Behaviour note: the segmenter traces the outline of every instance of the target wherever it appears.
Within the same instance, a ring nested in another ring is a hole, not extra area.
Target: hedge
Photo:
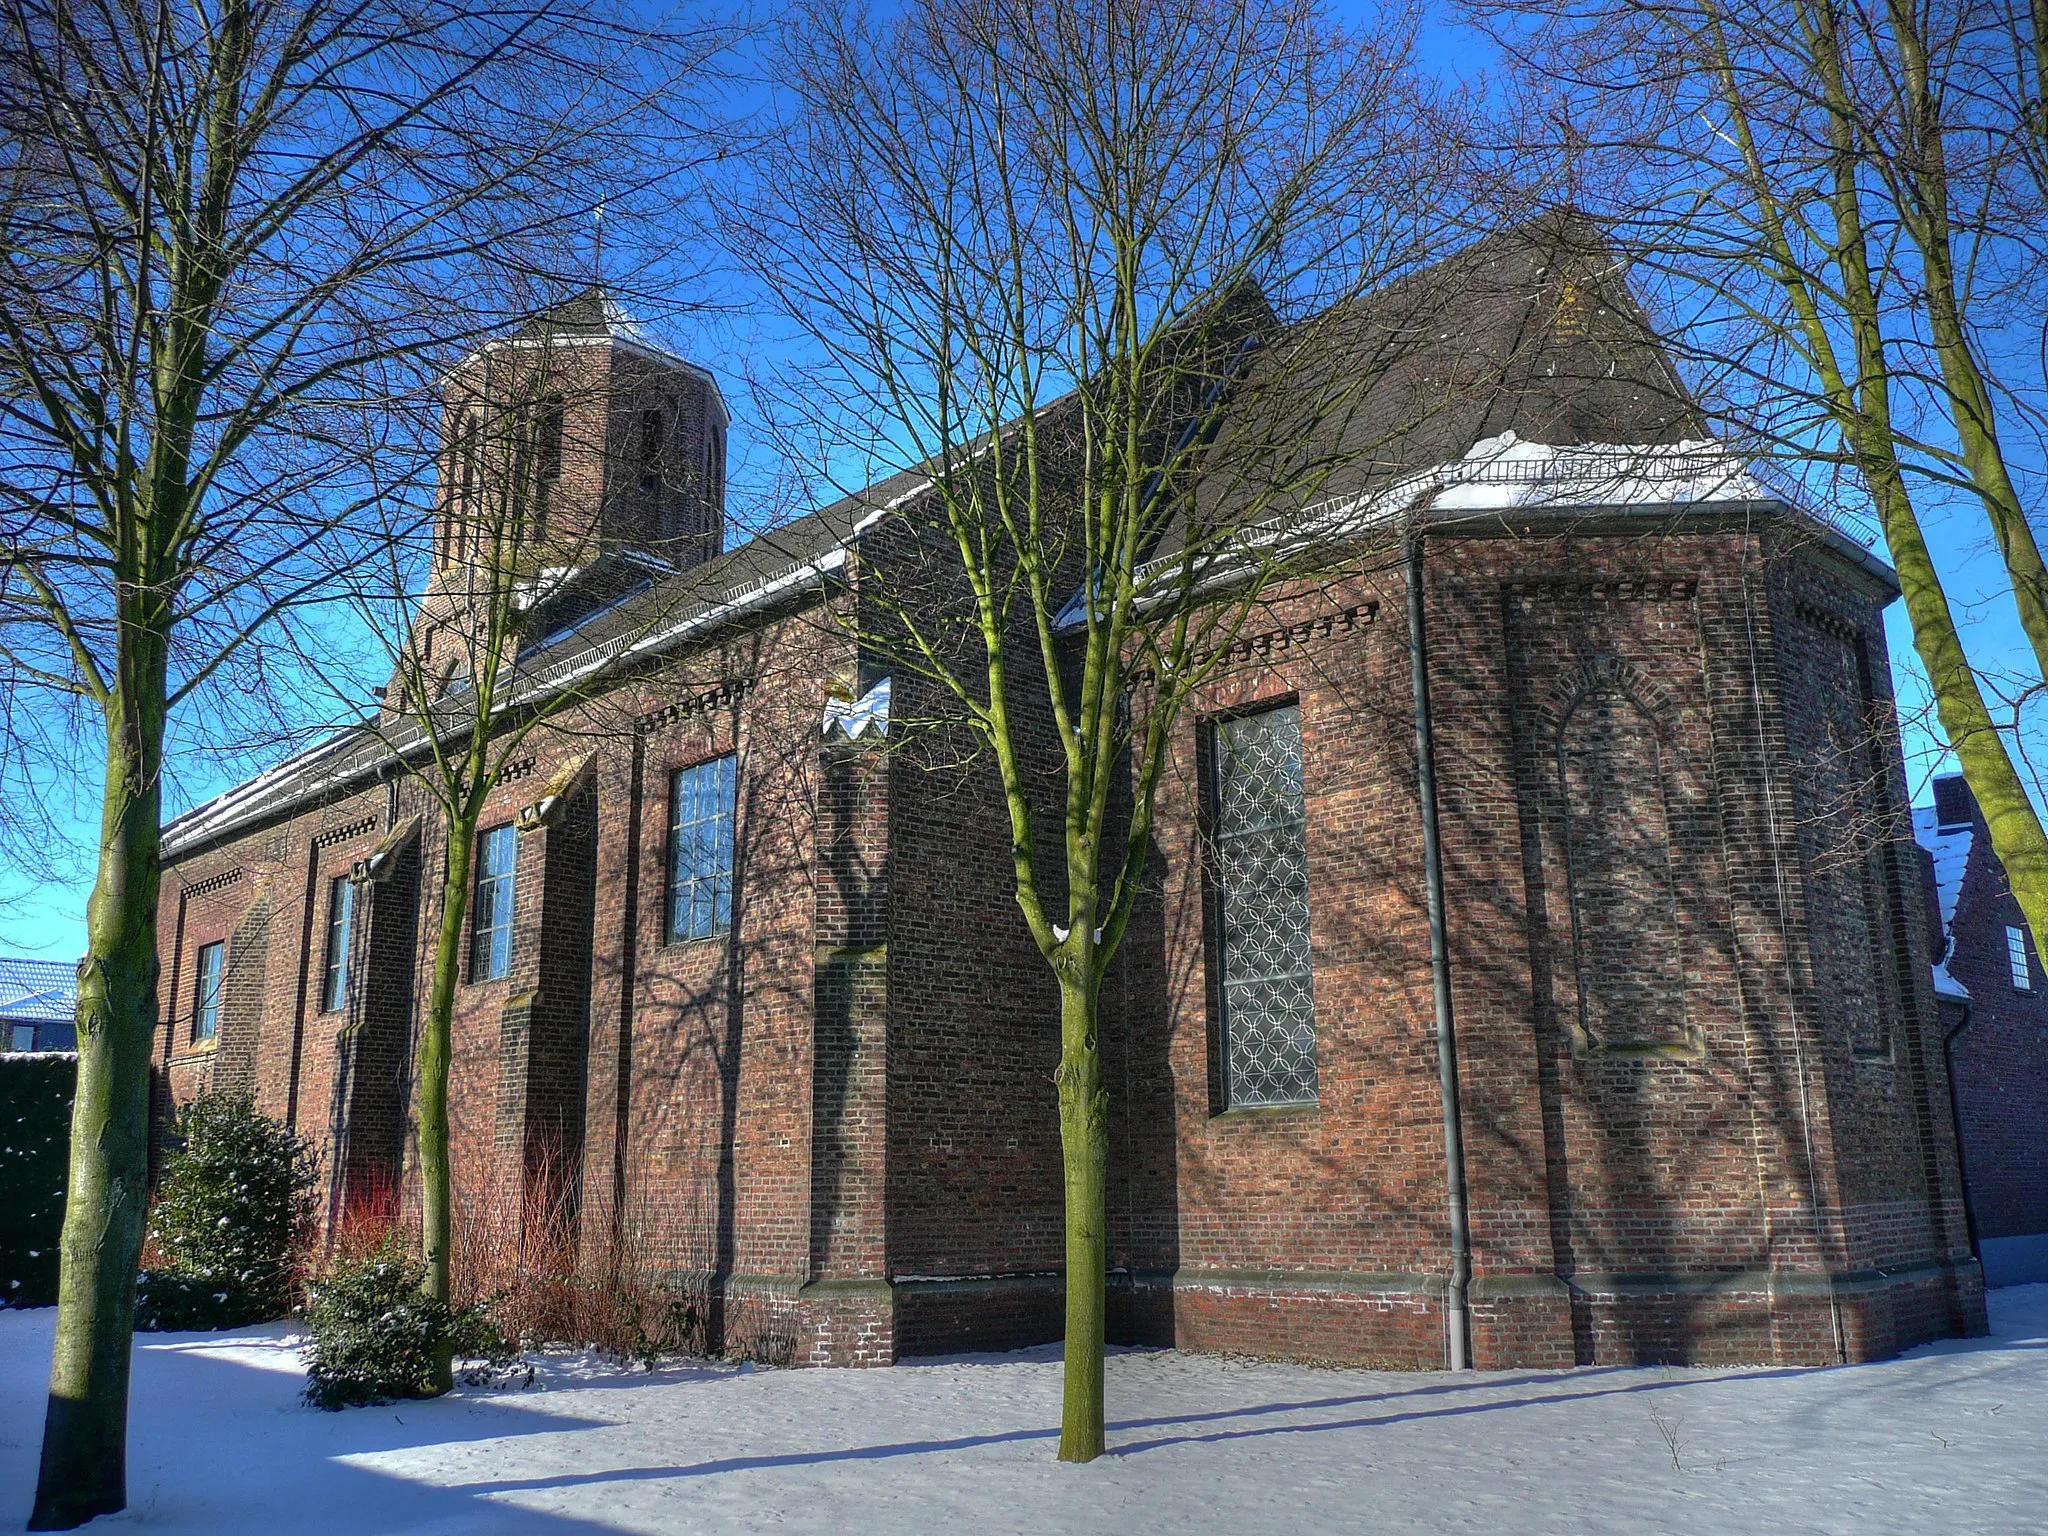
[[[0,1217],[0,1305],[22,1307],[54,1305],[57,1299],[60,1235],[65,1211],[71,1119],[77,1072],[76,1053],[0,1054]]]

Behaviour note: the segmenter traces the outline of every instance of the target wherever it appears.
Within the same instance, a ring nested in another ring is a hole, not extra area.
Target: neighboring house
[[[59,962],[0,957],[0,1049],[22,1052],[75,1049],[75,1012],[77,1000],[76,966]]]
[[[1535,229],[1501,236],[1359,309],[1359,345],[1405,349],[1360,405],[1388,445],[1332,492],[1332,576],[1277,590],[1181,722],[1155,829],[1155,882],[1104,990],[1113,1337],[1249,1353],[1434,1369],[1447,1357],[1446,1114],[1460,1118],[1470,1184],[1473,1360],[1488,1368],[1635,1360],[1831,1363],[1984,1328],[1981,1278],[1969,1250],[1911,843],[1848,847],[1846,828],[1900,826],[1907,796],[1891,705],[1883,613],[1898,587],[1880,559],[1755,481],[1701,431],[1615,273]],[[718,480],[725,420],[709,373],[646,346],[593,297],[549,322],[611,396],[563,427],[544,524],[570,570],[518,663],[537,687],[607,665],[606,729],[544,729],[501,775],[489,806],[454,1037],[451,1143],[462,1197],[538,1211],[551,1173],[565,1172],[583,1262],[600,1274],[609,1251],[704,1298],[714,1343],[845,1365],[1058,1337],[1063,1255],[1056,993],[1015,907],[1009,826],[987,761],[897,749],[944,701],[857,649],[833,614],[859,608],[924,557],[898,509],[929,488],[912,472],[729,547]],[[249,1090],[321,1149],[330,1221],[417,1187],[411,1127],[415,1037],[444,845],[436,813],[375,737],[347,733],[170,822],[164,836],[158,1065],[176,1101],[210,1083]],[[1448,1112],[1440,1089],[1417,741],[1435,740],[1447,947],[1461,1089]],[[460,376],[450,383],[440,559],[461,565],[468,489]],[[1419,536],[1428,690],[1415,690],[1399,530]],[[647,436],[695,476],[689,496],[657,507],[634,449]],[[1051,775],[1061,753],[1049,722],[1028,713],[1027,771]],[[618,571],[656,561],[673,573],[622,597]]]
[[[1939,914],[1940,959],[1933,970],[1951,1069],[1968,1203],[1987,1285],[2006,1285],[2048,1281],[2048,982],[2039,951],[1990,844],[1985,822],[1962,776],[1934,779],[1934,806],[1914,809],[1915,836],[1926,851]]]

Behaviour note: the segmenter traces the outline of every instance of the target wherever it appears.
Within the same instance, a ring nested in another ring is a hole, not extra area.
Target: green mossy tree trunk
[[[448,1110],[454,1000],[461,973],[463,942],[470,896],[477,818],[473,813],[451,817],[441,905],[421,1046],[418,1109],[418,1131],[421,1174],[422,1244],[426,1294],[446,1305],[451,1303],[452,1191]],[[453,1386],[452,1355],[437,1357],[434,1387],[443,1393]]]
[[[1063,1157],[1065,1238],[1065,1322],[1063,1407],[1059,1459],[1086,1463],[1104,1451],[1104,1352],[1106,1340],[1106,1227],[1107,1101],[1099,1045],[1099,980],[1061,978],[1062,1055],[1056,1074]]]
[[[156,911],[160,876],[161,753],[165,715],[167,645],[160,634],[123,625],[119,690],[107,704],[106,771],[98,870],[87,913],[88,944],[76,1011],[79,1063],[72,1127],[68,1202],[62,1232],[58,1311],[38,1485],[29,1529],[67,1529],[125,1507],[125,1447],[136,1281],[147,1212],[152,1038],[157,1015]]]
[[[1789,195],[1752,125],[1750,85],[1719,10],[1703,7],[1707,56],[1741,167],[1763,253],[1793,312],[1787,336],[1801,347],[1820,384],[1820,398],[1873,498],[1942,729],[1985,818],[1993,850],[2032,930],[2048,934],[2048,839],[1965,650],[1926,541],[1901,457],[1902,438],[1892,392],[1894,357],[1885,329],[1879,257],[1864,210],[1870,137],[1861,116],[1834,10],[1816,7],[1803,42],[1812,79],[1800,82],[1821,107],[1830,152],[1811,188],[1797,184]],[[1948,379],[1947,406],[1988,509],[2030,641],[2048,622],[2048,609],[2039,608],[2039,548],[2000,520],[2000,503],[2013,501],[1991,426],[1989,403],[1962,352],[1961,310],[1939,294],[1933,304],[1934,336]],[[1953,284],[1940,205],[1947,196],[1938,161],[1921,168],[1923,200],[1893,206],[1920,240],[1931,280]],[[1811,258],[1792,236],[1796,227],[1820,244]],[[1808,201],[1823,203],[1832,223],[1824,235]],[[1914,68],[1901,70],[1925,99],[1925,77]],[[1837,326],[1845,333],[1846,353],[1835,340]]]

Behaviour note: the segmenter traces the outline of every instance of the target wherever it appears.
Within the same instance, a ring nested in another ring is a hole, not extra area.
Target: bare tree
[[[821,360],[796,390],[796,418],[831,463],[891,456],[919,467],[871,512],[881,523],[857,560],[860,644],[921,685],[925,707],[900,687],[893,714],[991,761],[1006,805],[1017,905],[1060,993],[1059,1119],[1065,1171],[1066,1357],[1061,1459],[1087,1461],[1103,1451],[1107,1100],[1098,1041],[1101,984],[1140,899],[1157,789],[1181,714],[1276,584],[1308,567],[1319,495],[1334,473],[1376,447],[1348,416],[1374,360],[1362,354],[1344,301],[1429,254],[1432,119],[1410,67],[1411,19],[1349,32],[1312,3],[1256,4],[1246,0],[921,0],[885,24],[817,10],[790,27],[780,63],[802,110],[735,225],[742,247]]]
[[[416,452],[401,419],[376,407],[415,398],[435,363],[501,317],[496,296],[514,276],[558,270],[643,118],[662,43],[578,4],[477,8],[354,0],[174,7],[133,0],[4,0],[0,17],[0,508],[6,539],[0,625],[10,677],[97,715],[105,765],[102,826],[77,1017],[81,1056],[50,1395],[32,1528],[67,1528],[124,1505],[127,1390],[136,1269],[146,1204],[150,1042],[157,1014],[156,918],[165,734],[170,717],[233,698],[264,671],[260,637],[315,599],[380,533],[355,515],[379,490],[364,464]]]
[[[1556,185],[1606,223],[1641,280],[1658,283],[1670,320],[1729,422],[1783,458],[1836,467],[1869,501],[1892,555],[1943,735],[1958,757],[2020,904],[2037,934],[2048,924],[2048,850],[2019,728],[2048,675],[2048,576],[2023,489],[2045,443],[2043,215],[2048,215],[2048,64],[2042,7],[1941,0],[1554,0],[1543,5],[1477,6],[1535,86],[1521,146],[1551,155]],[[1924,531],[1929,513],[1949,501],[1982,509],[2031,655],[2014,683],[1970,661]]]
[[[671,413],[643,408],[660,396],[649,372],[598,357],[583,343],[626,327],[606,287],[594,284],[536,307],[526,322],[484,342],[443,380],[438,412],[443,446],[432,515],[412,515],[410,498],[388,498],[379,556],[344,576],[345,600],[388,665],[389,683],[381,697],[364,700],[355,679],[342,675],[331,685],[344,701],[362,707],[355,752],[388,759],[423,789],[445,841],[420,1040],[417,1119],[425,1290],[444,1304],[450,1301],[454,1221],[449,1129],[449,1089],[456,990],[466,973],[487,973],[495,958],[480,935],[509,932],[503,910],[469,923],[478,890],[478,839],[490,794],[539,733],[604,737],[632,727],[613,705],[621,669],[672,614],[678,588],[666,579],[717,551],[716,487],[677,450]],[[549,645],[601,618],[608,643],[599,651]],[[637,428],[624,456],[615,451],[615,421],[628,417]],[[551,810],[566,804],[575,785],[550,785],[541,802]],[[438,1361],[442,1391],[452,1385],[452,1361]]]

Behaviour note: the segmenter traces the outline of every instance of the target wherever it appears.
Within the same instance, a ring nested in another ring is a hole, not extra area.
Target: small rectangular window
[[[199,947],[197,955],[192,1039],[194,1043],[208,1043],[217,1039],[225,942],[216,942]]]
[[[482,981],[502,978],[509,971],[516,870],[516,828],[508,823],[481,833],[478,837],[472,913],[471,980]]]
[[[2012,984],[2015,990],[2032,991],[2030,962],[2028,957],[2025,931],[2019,927],[2009,926],[2005,929]]]
[[[700,938],[729,931],[732,922],[736,758],[729,754],[678,772],[672,780],[669,937],[673,940]]]
[[[347,1001],[352,918],[353,884],[346,875],[331,879],[321,1010],[326,1013],[341,1010]]]
[[[1318,1092],[1311,957],[1300,709],[1292,704],[1212,724],[1209,816],[1214,960],[1216,964],[1222,1107],[1228,1109],[1314,1103]]]

